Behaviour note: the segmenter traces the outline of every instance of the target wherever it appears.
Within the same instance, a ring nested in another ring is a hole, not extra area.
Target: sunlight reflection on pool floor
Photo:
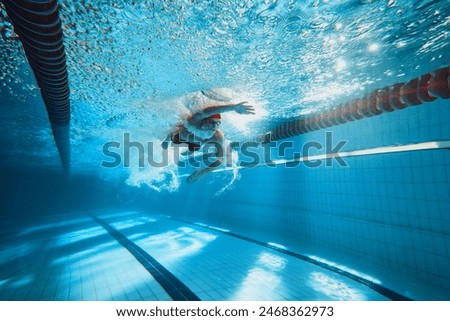
[[[336,273],[250,242],[224,234],[226,230],[197,224],[191,225],[158,215],[141,212],[106,212],[98,211],[94,214],[149,254],[183,283],[202,300],[386,300],[383,296],[363,285]],[[102,227],[84,213],[61,216],[60,221],[54,217],[33,229],[25,228],[0,254],[3,259],[0,268],[0,299],[5,300],[170,300],[170,296],[144,267]]]

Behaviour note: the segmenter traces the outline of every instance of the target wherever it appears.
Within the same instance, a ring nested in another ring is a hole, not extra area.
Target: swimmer
[[[223,133],[219,129],[221,122],[221,113],[229,112],[233,111],[239,114],[255,114],[253,107],[246,102],[241,102],[236,104],[231,104],[206,107],[200,111],[188,116],[185,121],[177,126],[165,139],[161,145],[163,149],[167,149],[171,141],[174,144],[187,144],[189,153],[193,153],[206,144],[211,143],[222,148],[224,139]],[[196,181],[202,176],[218,167],[223,163],[223,152],[218,152],[217,160],[210,165],[202,169],[194,171],[187,179],[188,184]]]

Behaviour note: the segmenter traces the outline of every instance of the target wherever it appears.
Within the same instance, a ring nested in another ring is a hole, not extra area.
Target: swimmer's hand
[[[169,142],[168,141],[164,141],[161,143],[161,147],[165,150],[167,150],[169,146]]]
[[[242,114],[255,114],[255,112],[253,106],[249,105],[248,106],[248,102],[242,102],[235,105],[234,104],[234,109],[237,113]]]

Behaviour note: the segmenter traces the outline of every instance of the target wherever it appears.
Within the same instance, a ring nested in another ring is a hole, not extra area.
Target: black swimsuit
[[[200,145],[198,144],[182,140],[180,136],[180,133],[176,133],[171,136],[171,139],[174,144],[179,144],[186,143],[188,146],[189,151],[193,152],[198,150],[199,148],[200,150]]]

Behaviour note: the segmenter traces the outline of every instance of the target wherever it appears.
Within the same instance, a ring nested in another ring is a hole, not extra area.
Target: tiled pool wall
[[[241,179],[234,183],[234,188],[219,195],[214,194],[222,185],[217,182],[217,177],[230,178],[231,173],[215,173],[215,181],[206,178],[194,185],[183,185],[179,193],[161,195],[161,200],[152,204],[151,208],[164,212],[173,207],[167,214],[230,229],[239,233],[264,241],[278,242],[297,251],[327,255],[341,264],[365,268],[367,272],[378,276],[384,275],[387,281],[389,271],[406,279],[397,281],[400,285],[408,279],[418,282],[419,287],[450,293],[450,223],[450,149],[440,149],[352,157],[344,158],[347,166],[343,166],[334,159],[330,165],[323,162],[319,167],[308,167],[302,164],[290,169],[281,164],[275,168],[260,167],[240,170]],[[303,144],[313,141],[325,144],[326,131],[332,133],[334,146],[343,139],[347,141],[343,151],[435,141],[450,140],[450,113],[448,100],[439,100],[434,102],[305,134],[294,138],[295,151],[300,151]],[[318,154],[325,152],[312,149]]]

